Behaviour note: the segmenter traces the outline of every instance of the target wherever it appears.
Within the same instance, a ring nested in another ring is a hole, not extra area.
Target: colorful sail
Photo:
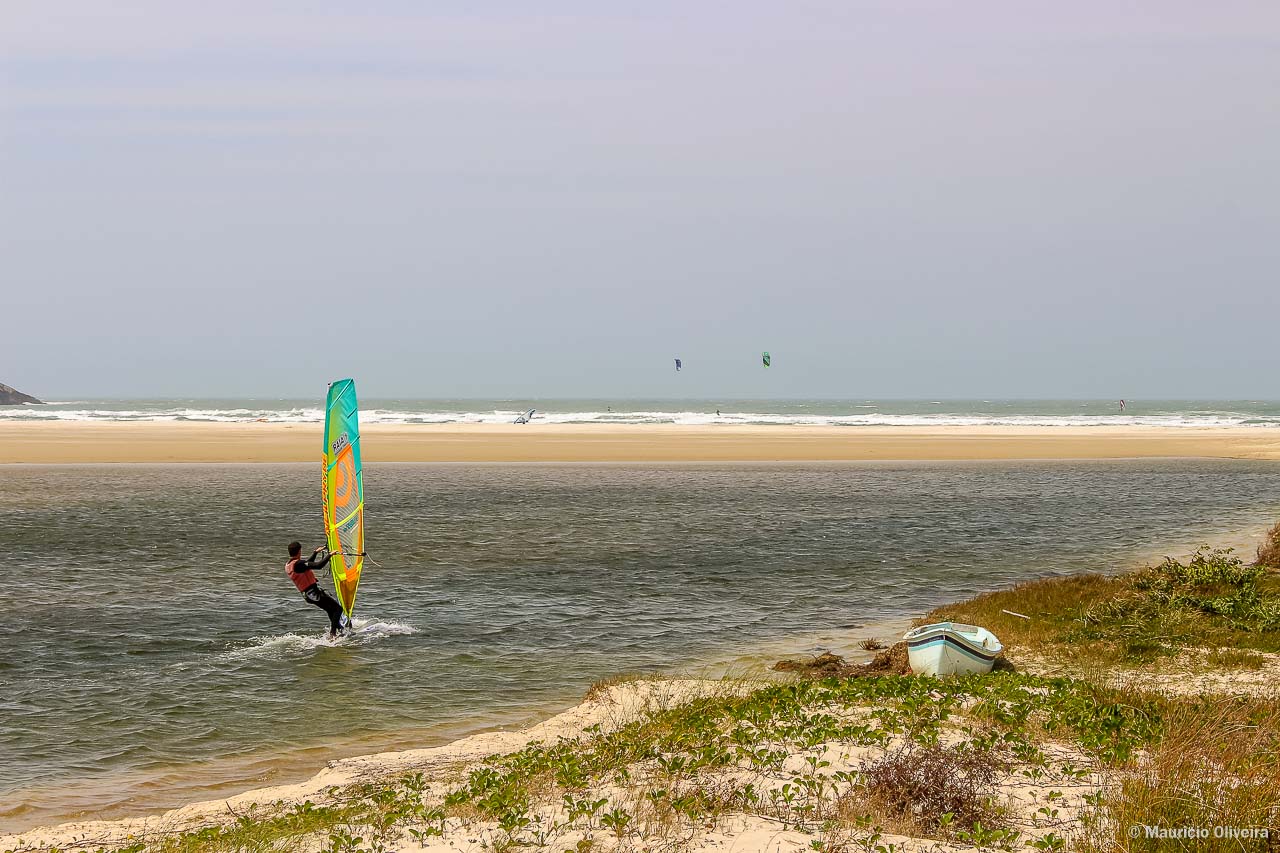
[[[762,359],[763,365],[766,369],[771,366],[771,354],[767,351],[762,352]]]
[[[364,541],[364,506],[357,398],[353,379],[344,379],[330,383],[326,404],[322,489],[326,536],[331,555],[330,566],[338,599],[349,618],[352,613],[365,556]]]

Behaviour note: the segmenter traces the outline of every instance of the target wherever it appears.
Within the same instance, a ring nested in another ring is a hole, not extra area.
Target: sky
[[[320,396],[329,379],[353,375],[366,395],[432,397],[1280,397],[1280,5],[1273,2],[971,2],[665,2],[246,2],[5,0],[0,17],[0,381],[40,396]]]

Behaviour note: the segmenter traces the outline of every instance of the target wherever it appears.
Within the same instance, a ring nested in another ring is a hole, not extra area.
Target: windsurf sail
[[[330,566],[338,599],[348,617],[352,614],[365,557],[364,520],[364,505],[357,397],[353,379],[341,379],[330,384],[326,402],[322,487],[322,496],[327,542],[331,555]]]
[[[767,351],[762,352],[762,362],[764,367],[767,368],[771,366],[771,354]]]
[[[682,361],[679,357],[674,359],[675,365],[675,369],[677,372],[681,370],[682,366]]]
[[[536,410],[531,409],[517,417],[517,419],[513,422],[516,424],[528,424],[534,417]]]

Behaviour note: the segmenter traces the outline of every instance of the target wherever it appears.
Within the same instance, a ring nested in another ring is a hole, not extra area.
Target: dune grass
[[[1076,847],[1086,851],[1165,851],[1179,848],[1167,839],[1145,837],[1145,827],[1229,827],[1248,831],[1246,837],[1235,839],[1209,839],[1199,844],[1186,844],[1182,849],[1262,851],[1276,849],[1271,843],[1280,838],[1280,704],[1274,699],[1197,697],[1158,700],[1163,732],[1140,761],[1133,761],[1116,774],[1102,801],[1108,827],[1082,839]],[[1129,834],[1129,827],[1139,827],[1137,838]]]

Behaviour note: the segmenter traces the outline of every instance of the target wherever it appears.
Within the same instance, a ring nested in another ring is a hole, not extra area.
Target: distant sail
[[[364,507],[357,397],[353,380],[343,379],[330,384],[326,404],[322,482],[322,496],[327,543],[331,554],[330,566],[338,599],[349,618],[352,614],[365,556],[363,515]]]
[[[517,417],[517,419],[513,422],[516,424],[528,424],[533,418],[536,410],[531,409]]]
[[[1126,407],[1126,401],[1122,398],[1119,402],[1119,407],[1121,411],[1125,411]]]
[[[767,351],[762,352],[762,359],[763,365],[766,369],[771,366],[771,354]]]
[[[674,359],[675,364],[675,368],[678,373],[682,369],[682,361],[679,357]]]

